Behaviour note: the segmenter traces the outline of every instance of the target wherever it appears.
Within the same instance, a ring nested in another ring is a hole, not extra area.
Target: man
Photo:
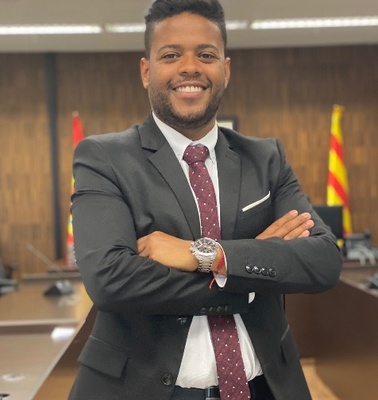
[[[277,140],[248,138],[228,129],[219,128],[216,123],[216,113],[230,77],[230,59],[225,57],[226,35],[223,11],[217,0],[156,0],[146,16],[146,57],[141,60],[141,74],[144,87],[148,90],[152,111],[144,123],[121,133],[96,136],[85,139],[77,147],[74,160],[76,188],[72,205],[76,256],[86,288],[99,312],[93,330],[80,356],[81,367],[69,399],[191,400],[204,399],[305,400],[311,398],[300,365],[297,352],[282,308],[282,294],[322,292],[337,283],[341,265],[340,253],[334,237],[313,210],[287,162],[281,145]],[[225,335],[240,342],[228,345],[242,362],[234,362],[242,369],[241,390],[236,384],[230,389],[222,371],[228,369],[229,377],[237,373],[233,363],[220,360],[212,321],[215,316],[218,321],[231,321],[235,334]],[[204,160],[192,162],[187,156],[193,149],[205,152]],[[209,190],[210,211],[200,191]],[[200,173],[193,172],[193,164],[201,165]],[[203,173],[207,177],[199,183],[195,179]]]

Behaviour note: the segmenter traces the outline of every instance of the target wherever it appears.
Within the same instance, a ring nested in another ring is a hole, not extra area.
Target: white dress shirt
[[[190,328],[176,384],[178,386],[186,388],[196,388],[203,389],[209,386],[214,386],[218,385],[216,362],[212,344],[210,330],[208,324],[207,316],[194,316]],[[220,210],[219,197],[219,191],[218,174],[215,147],[218,137],[218,128],[216,123],[207,135],[198,141],[193,142],[157,118],[153,112],[154,120],[165,137],[175,154],[187,178],[190,186],[189,175],[189,166],[183,159],[183,155],[187,146],[191,144],[202,144],[209,148],[209,157],[205,162],[214,186],[218,207],[218,215]],[[263,373],[250,338],[243,322],[239,314],[235,314],[234,316],[241,346],[241,351],[248,381],[259,375]],[[217,284],[222,285],[222,279],[217,279]],[[250,294],[250,301],[254,299],[254,294]]]

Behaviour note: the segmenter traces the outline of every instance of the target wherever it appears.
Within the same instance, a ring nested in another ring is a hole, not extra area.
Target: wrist
[[[212,268],[214,264],[214,261],[218,255],[219,248],[219,244],[213,239],[206,237],[202,237],[191,243],[190,250],[193,255],[198,261],[198,266],[197,271],[205,273],[209,273],[212,272]]]
[[[217,273],[218,273],[225,276],[227,275],[227,271],[225,265],[225,255],[223,250],[221,246],[218,243],[218,249],[217,254],[215,258],[211,268],[212,272]]]
[[[224,277],[227,277],[227,271],[225,263],[225,255],[222,247],[218,242],[218,247],[217,254],[212,265],[211,271],[213,272],[214,276],[209,286],[211,290],[213,285],[216,280],[216,276],[221,275]]]

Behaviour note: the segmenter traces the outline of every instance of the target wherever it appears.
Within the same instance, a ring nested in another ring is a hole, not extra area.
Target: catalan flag
[[[341,126],[341,121],[344,109],[344,107],[339,105],[334,105],[332,114],[331,133],[329,157],[329,165],[327,191],[327,205],[332,206],[339,205],[343,206],[343,233],[348,234],[352,233],[352,228],[349,198],[349,191],[346,166],[345,165],[343,150],[343,140]]]
[[[66,242],[67,246],[67,258],[66,263],[68,267],[73,269],[77,268],[76,260],[74,253],[74,242],[72,220],[72,214],[70,213],[68,222],[67,231],[67,238]],[[78,143],[84,138],[83,128],[79,117],[79,113],[76,111],[72,113],[72,140],[73,148],[75,148]],[[71,195],[74,191],[74,178],[72,175],[71,184]]]

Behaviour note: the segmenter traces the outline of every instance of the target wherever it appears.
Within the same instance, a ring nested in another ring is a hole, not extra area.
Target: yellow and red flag
[[[74,253],[74,242],[72,220],[72,214],[70,213],[68,222],[67,231],[67,238],[66,242],[67,246],[67,258],[66,263],[69,268],[77,268],[76,260]],[[79,113],[76,111],[72,113],[72,140],[73,148],[75,148],[78,143],[84,138],[83,128],[79,117]],[[71,184],[71,194],[75,193],[74,192],[74,178],[72,175]]]
[[[347,175],[347,170],[345,164],[343,150],[343,139],[341,127],[341,121],[344,109],[344,107],[339,105],[334,105],[332,114],[331,133],[329,157],[328,183],[327,186],[327,205],[332,206],[340,205],[343,206],[343,233],[348,234],[352,233],[352,228],[349,198],[349,191]]]

